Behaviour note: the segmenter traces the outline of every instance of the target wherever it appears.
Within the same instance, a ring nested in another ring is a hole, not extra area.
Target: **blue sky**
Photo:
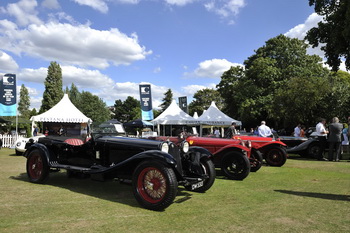
[[[97,95],[109,105],[113,105],[116,99],[124,99],[129,96],[139,99],[138,87],[139,83],[150,83],[152,87],[153,107],[158,108],[165,93],[170,87],[175,97],[186,96],[191,100],[194,93],[202,88],[214,88],[220,81],[220,76],[233,65],[241,64],[269,39],[281,34],[302,39],[308,29],[316,25],[321,19],[308,4],[308,0],[123,0],[0,0],[0,74],[13,73],[17,74],[17,86],[25,85],[30,93],[31,107],[40,108],[48,66],[52,60],[58,62],[62,68],[64,88],[74,83],[81,91],[85,90]],[[309,49],[310,54],[323,54],[317,49]]]

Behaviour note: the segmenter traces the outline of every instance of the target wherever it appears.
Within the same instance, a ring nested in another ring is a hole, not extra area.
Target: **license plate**
[[[203,181],[201,181],[195,184],[192,184],[192,190],[202,187],[204,185]]]

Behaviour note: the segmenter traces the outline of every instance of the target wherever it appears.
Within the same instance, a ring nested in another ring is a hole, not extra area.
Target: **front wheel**
[[[261,168],[263,161],[263,157],[261,153],[262,152],[260,152],[256,150],[252,150],[251,153],[251,155],[249,159],[251,166],[251,172],[255,172],[259,170]]]
[[[205,157],[204,157],[200,160],[200,164],[203,174],[207,175],[207,178],[202,182],[204,183],[202,187],[192,190],[191,186],[183,186],[188,190],[198,192],[204,192],[210,189],[211,187],[214,183],[216,175],[215,167],[213,163],[209,158]]]
[[[226,177],[230,179],[237,180],[242,180],[246,178],[249,175],[251,166],[249,161],[247,157],[243,153],[235,152],[229,152],[225,154],[224,154],[221,161],[221,168]]]
[[[308,156],[312,157],[313,158],[318,158],[321,152],[322,148],[320,144],[318,143],[313,143],[308,147],[307,152]]]
[[[271,166],[280,167],[284,165],[287,159],[287,155],[286,151],[282,148],[276,147],[272,147],[266,152],[265,159],[267,164]]]
[[[133,181],[132,179],[134,196],[140,205],[147,209],[154,210],[162,210],[168,207],[174,200],[176,196],[178,183],[174,171],[169,167],[157,161],[145,161],[138,165],[133,174]]]
[[[44,183],[44,181],[48,178],[50,169],[46,158],[40,150],[36,149],[29,153],[26,166],[27,174],[30,181],[30,182],[37,183]]]

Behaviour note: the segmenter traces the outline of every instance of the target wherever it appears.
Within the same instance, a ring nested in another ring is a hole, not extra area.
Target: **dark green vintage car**
[[[190,148],[187,142],[177,145],[173,143],[118,136],[117,127],[107,127],[94,128],[91,133],[91,139],[84,141],[78,138],[70,138],[55,136],[42,137],[35,143],[32,139],[27,143],[24,155],[27,159],[26,169],[30,181],[34,183],[42,183],[46,181],[51,171],[66,169],[68,175],[84,174],[98,180],[114,179],[129,180],[132,184],[134,195],[139,204],[145,208],[153,210],[162,210],[171,205],[177,194],[178,185],[182,185],[188,190],[200,192],[205,192],[213,185],[215,178],[215,168],[211,160],[211,154],[207,151],[203,152],[203,148]]]

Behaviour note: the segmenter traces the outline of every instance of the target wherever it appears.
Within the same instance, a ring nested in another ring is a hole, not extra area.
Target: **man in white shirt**
[[[294,129],[294,137],[300,137],[301,124],[298,124]]]
[[[261,124],[258,129],[259,136],[264,137],[268,137],[272,135],[272,131],[271,131],[270,127],[267,126],[265,121],[262,121]]]
[[[327,142],[327,136],[328,132],[325,127],[326,121],[325,119],[321,118],[319,122],[316,126],[316,132],[318,136],[321,148],[317,159],[323,161],[327,161],[327,159],[323,157],[323,153],[325,149]]]

